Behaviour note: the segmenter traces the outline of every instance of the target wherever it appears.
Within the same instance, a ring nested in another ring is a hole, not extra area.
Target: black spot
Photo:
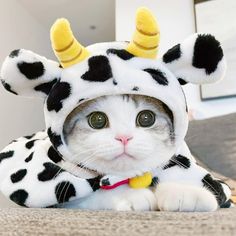
[[[154,177],[152,178],[152,182],[150,186],[151,187],[156,187],[159,182],[159,181],[158,177]]]
[[[105,178],[107,179],[103,179],[101,182],[102,186],[109,186],[110,184],[109,178]]]
[[[55,189],[55,192],[58,203],[61,203],[66,202],[72,197],[76,196],[76,192],[74,187],[71,183],[67,181],[63,181],[63,182],[58,183]]]
[[[114,78],[113,83],[115,85],[115,87],[118,83]]]
[[[18,93],[17,93],[11,89],[11,87],[7,82],[6,84],[5,80],[1,80],[2,84],[7,91],[13,93],[13,94],[18,95]]]
[[[37,62],[30,63],[26,62],[21,62],[17,64],[17,66],[21,73],[25,75],[26,77],[27,78],[31,80],[36,79],[44,74],[44,66],[42,62],[39,61]]]
[[[166,114],[167,114],[171,121],[172,126],[174,125],[174,117],[173,113],[169,107],[164,103],[162,103],[162,106]],[[175,127],[170,127],[173,129]]]
[[[139,91],[139,87],[135,86],[135,88],[134,86],[132,90],[135,91]]]
[[[186,96],[183,90],[182,90],[185,102],[186,108],[185,109],[188,114],[188,109]]]
[[[226,183],[223,181],[219,179],[217,179],[218,182],[227,186],[228,186],[229,189],[231,187]]]
[[[53,79],[55,80],[49,82],[40,84],[38,85],[34,88],[36,90],[34,91],[39,91],[45,93],[47,95],[49,94],[52,88],[57,81],[57,79]]]
[[[82,99],[79,99],[78,103],[80,103],[86,99],[84,98],[80,98]]]
[[[161,85],[165,85],[164,86],[168,85],[168,81],[164,73],[157,69],[153,69],[149,68],[148,69],[144,69],[144,71],[150,74],[155,81]]]
[[[134,57],[134,55],[133,55],[127,51],[123,49],[108,49],[107,52],[107,54],[111,54],[109,53],[117,55],[118,57],[124,60],[128,60]]]
[[[47,102],[47,107],[48,111],[52,111],[54,110],[57,112],[61,110],[62,106],[62,101],[70,96],[71,92],[71,87],[69,83],[65,82],[57,82],[53,87],[48,97]]]
[[[178,165],[174,162],[170,160],[163,168],[163,170],[176,166]]]
[[[53,205],[50,205],[43,208],[58,208],[57,205],[57,204]]]
[[[171,62],[180,58],[181,54],[180,44],[178,44],[176,45],[167,51],[163,56],[163,61],[166,63],[171,63]]]
[[[230,199],[224,203],[219,207],[223,208],[230,208],[233,203],[234,202]]]
[[[42,165],[46,168],[43,171],[38,174],[38,177],[39,181],[43,181],[43,182],[51,180],[54,178],[56,178],[60,173],[64,171],[63,169],[62,169],[58,166],[50,162],[47,162]]]
[[[187,169],[189,168],[191,164],[189,159],[188,158],[181,155],[177,155],[179,156],[173,156],[170,160],[163,168],[163,170],[176,166],[178,166],[182,168]]]
[[[14,155],[14,151],[6,151],[8,152],[4,152],[0,153],[0,162],[1,164],[2,160],[12,157]]]
[[[9,55],[10,58],[13,58],[18,56],[20,51],[20,49],[15,49],[17,50],[13,50]]]
[[[52,145],[48,150],[48,153],[47,154],[49,158],[50,159],[55,163],[61,162],[62,161],[62,157],[61,156],[53,147]]]
[[[204,188],[205,187],[212,192],[215,196],[220,207],[226,202],[226,198],[227,199],[222,186],[220,182],[216,180],[214,180],[210,174],[207,174],[202,180]]]
[[[92,171],[96,172],[96,170],[91,169],[87,167],[82,163],[78,163],[77,166],[77,167],[81,168],[85,170]]]
[[[61,64],[59,64],[59,68],[63,68]]]
[[[30,135],[24,136],[24,138],[29,139],[30,139],[36,134],[34,134]]]
[[[94,191],[98,190],[100,188],[100,184],[101,176],[99,176],[94,178],[88,179],[87,180],[93,190]]]
[[[19,170],[16,172],[12,174],[10,178],[11,178],[12,183],[15,183],[20,181],[24,178],[27,173],[27,170],[26,169],[22,169],[20,170]]]
[[[34,145],[34,143],[39,139],[35,139],[33,140],[32,140],[26,143],[25,146],[27,149],[31,149]]]
[[[223,55],[223,52],[219,42],[216,40],[214,36],[206,34],[202,34],[197,37],[194,47],[194,51],[192,65],[197,68],[201,68],[205,69],[206,73],[208,75],[214,72],[217,68],[218,62],[222,59]]]
[[[52,132],[51,128],[48,128],[47,132],[50,139],[50,140],[54,146],[56,148],[62,144],[61,136],[56,134],[57,133]]]
[[[81,78],[87,81],[96,82],[104,82],[112,77],[112,73],[108,58],[104,56],[100,55],[101,56],[97,56],[91,57],[88,61],[89,69],[86,73],[81,76]]]
[[[25,202],[28,197],[28,193],[24,190],[22,189],[20,189],[14,192],[10,195],[10,199],[19,205],[24,206],[25,206]]]
[[[25,160],[25,162],[30,162],[32,160],[34,153],[33,151]]]
[[[186,85],[188,82],[187,82],[183,79],[182,78],[178,78],[178,80],[181,86],[182,85]]]
[[[8,144],[11,144],[19,141],[17,140],[13,140]]]

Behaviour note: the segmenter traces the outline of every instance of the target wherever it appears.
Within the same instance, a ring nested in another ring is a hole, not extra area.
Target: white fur
[[[72,133],[66,137],[70,151],[74,154],[73,162],[82,163],[87,167],[103,174],[108,174],[131,177],[136,175],[140,175],[161,165],[170,159],[175,154],[175,145],[170,140],[170,130],[168,125],[169,119],[165,113],[159,111],[156,105],[145,102],[142,96],[135,96],[138,98],[138,105],[130,98],[128,102],[121,96],[110,96],[97,99],[94,103],[85,108],[81,113],[75,114],[71,122],[76,124]],[[108,116],[109,122],[109,127],[99,130],[93,129],[88,124],[87,115],[95,111],[102,111]],[[144,128],[136,126],[136,117],[141,110],[152,110],[156,115],[156,122],[152,127]],[[126,147],[119,141],[114,138],[118,135],[127,135],[133,137]],[[116,157],[124,152],[124,148],[127,154],[132,156],[133,158],[126,156]]]
[[[130,211],[149,211],[158,209],[156,198],[154,193],[149,189],[132,189],[127,186],[122,186],[112,190],[99,190],[93,194],[86,198],[74,201],[61,205],[61,207],[72,208],[88,209],[95,210],[107,210]]]
[[[162,183],[157,186],[155,193],[159,210],[164,211],[180,211],[191,212],[196,211],[200,212],[211,211],[215,211],[218,207],[217,201],[213,194],[205,188],[193,186],[185,184],[169,183]]]
[[[168,211],[191,212],[206,212],[213,211],[217,210],[218,206],[216,199],[212,193],[205,188],[188,185],[184,184],[170,183],[160,183],[153,192],[151,189],[132,189],[127,186],[122,186],[118,188],[111,190],[99,190],[90,196],[83,199],[72,201],[68,203],[62,205],[59,207],[74,208],[86,209],[95,210],[107,210],[130,211],[148,211],[153,210]]]

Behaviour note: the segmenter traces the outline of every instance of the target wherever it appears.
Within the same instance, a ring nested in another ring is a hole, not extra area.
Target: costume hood
[[[53,49],[60,63],[54,62],[29,51],[21,49],[13,51],[3,63],[1,74],[3,85],[9,91],[15,94],[24,96],[43,97],[45,101],[44,109],[47,132],[53,145],[61,155],[70,159],[71,154],[64,140],[63,133],[63,125],[70,112],[85,101],[106,95],[129,94],[136,94],[149,96],[160,100],[168,106],[174,115],[174,125],[177,144],[183,142],[188,127],[187,106],[181,85],[189,82],[197,84],[212,83],[222,78],[225,72],[226,65],[219,42],[212,35],[194,34],[181,43],[168,50],[162,57],[158,57],[158,51],[160,35],[159,28],[155,19],[148,9],[141,8],[137,11],[136,20],[136,29],[130,42],[99,43],[84,48],[75,38],[71,30],[69,23],[66,19],[58,19],[51,28],[51,40]]]

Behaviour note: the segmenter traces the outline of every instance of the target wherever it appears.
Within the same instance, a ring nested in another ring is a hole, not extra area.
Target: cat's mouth
[[[133,156],[124,151],[122,153],[114,157],[113,160],[122,159],[120,158],[124,159],[128,159],[126,158],[131,159],[135,160],[136,158]]]

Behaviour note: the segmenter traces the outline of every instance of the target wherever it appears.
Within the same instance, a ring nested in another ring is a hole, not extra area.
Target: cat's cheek
[[[155,162],[155,166],[161,166],[165,163],[168,162],[175,153],[175,149],[173,147],[167,148],[166,145],[162,146],[162,148],[160,148],[161,146],[160,144],[159,148],[156,148],[155,152],[153,154],[153,158]]]

